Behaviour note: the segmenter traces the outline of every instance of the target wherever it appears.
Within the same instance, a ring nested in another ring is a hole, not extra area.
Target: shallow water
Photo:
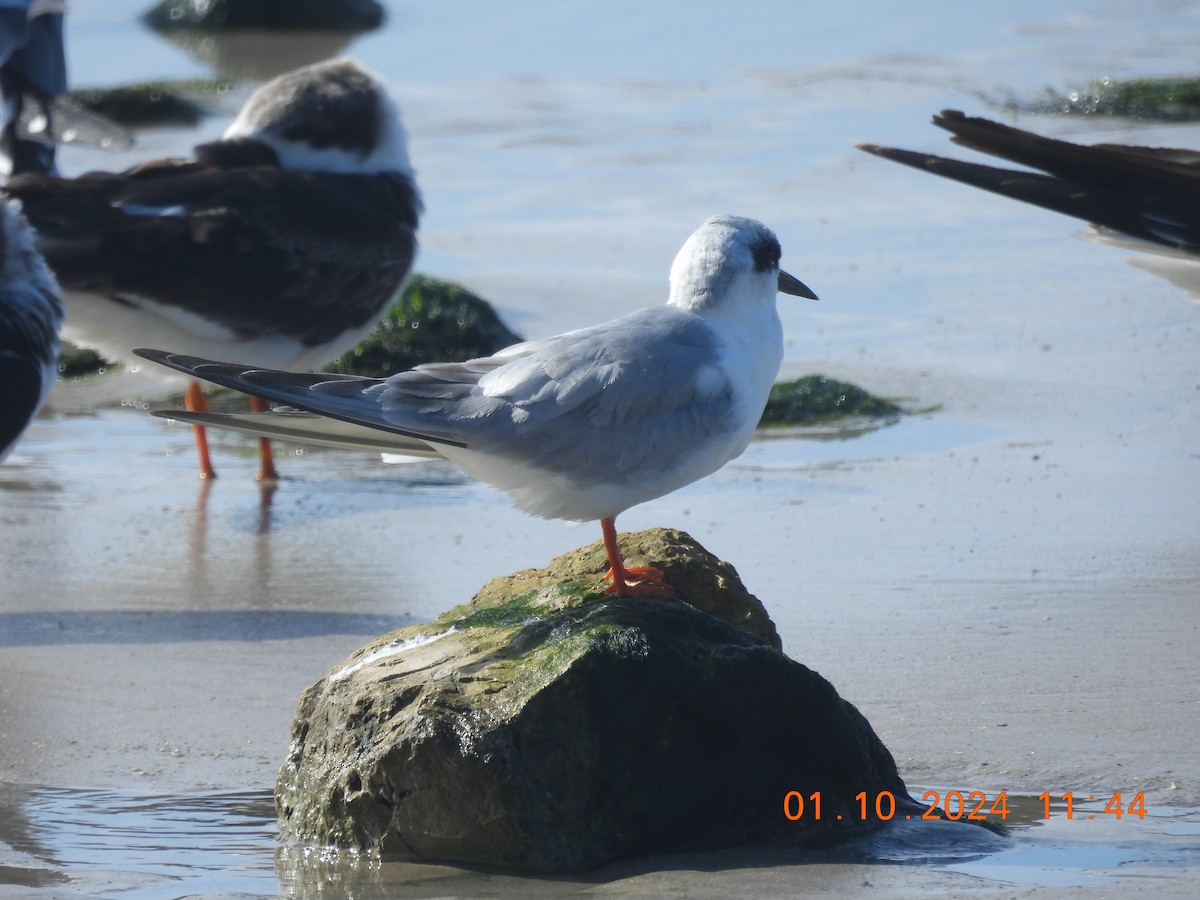
[[[1010,793],[1016,822],[1008,838],[956,825],[902,827],[830,853],[735,852],[647,861],[573,880],[533,880],[433,866],[383,865],[276,846],[269,792],[299,692],[376,634],[434,617],[491,578],[595,540],[597,529],[529,519],[446,464],[383,465],[370,455],[288,450],[281,487],[263,504],[248,440],[216,438],[217,482],[197,484],[188,432],[143,414],[164,389],[127,373],[60,390],[0,473],[0,896],[414,896],[593,893],[784,896],[810,894],[951,895],[1098,889],[1189,896],[1200,864],[1200,721],[1193,692],[1200,595],[1200,307],[1171,284],[1126,264],[1129,253],[1080,238],[1086,226],[870,158],[852,148],[863,140],[962,155],[927,120],[943,106],[1005,117],[986,102],[1107,76],[1194,74],[1200,6],[1175,0],[925,5],[902,14],[883,2],[805,7],[767,1],[736,4],[514,4],[393,4],[389,27],[347,47],[391,82],[403,107],[427,207],[419,269],[467,283],[531,338],[662,300],[669,259],[704,216],[723,210],[762,218],[781,235],[785,266],[821,294],[820,304],[780,302],[788,342],[785,377],[821,371],[928,411],[879,429],[769,434],[714,477],[621,516],[622,529],[679,526],[734,565],[777,622],[787,653],[820,671],[872,721],[910,784]],[[212,75],[205,61],[137,27],[138,0],[73,5],[68,36],[75,84]],[[1071,139],[1200,147],[1200,126],[1023,116],[1017,123]],[[214,137],[250,87],[216,98],[217,114],[195,131],[151,130],[125,155],[65,148],[66,171],[119,167]],[[296,41],[196,49],[238,73],[294,64],[314,47]],[[1146,793],[1149,816],[1117,821],[1082,801],[1042,822],[1039,793]]]
[[[128,791],[31,788],[0,784],[0,837],[11,849],[10,859],[0,871],[6,884],[38,889],[55,888],[70,895],[115,896],[152,900],[188,896],[282,896],[345,898],[373,897],[630,895],[669,890],[689,896],[724,896],[734,878],[751,883],[757,897],[777,895],[763,871],[786,872],[794,884],[827,879],[829,871],[931,866],[976,885],[1153,889],[1168,870],[1200,864],[1200,810],[1147,809],[1144,819],[1120,821],[1104,815],[1101,803],[1075,803],[1069,820],[1063,802],[1023,796],[1009,796],[1004,834],[948,821],[896,821],[892,827],[829,850],[735,850],[699,855],[684,854],[605,867],[580,876],[534,878],[413,863],[384,863],[370,856],[278,846],[273,800],[269,791],[148,796]]]

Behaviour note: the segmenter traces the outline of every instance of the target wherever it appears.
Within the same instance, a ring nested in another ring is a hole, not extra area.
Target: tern
[[[8,456],[19,437],[41,407],[57,378],[57,358],[59,351],[59,331],[65,316],[58,287],[49,269],[35,248],[33,233],[21,214],[19,202],[3,200],[0,204],[0,386],[0,463]]]
[[[379,78],[351,59],[336,59],[284,74],[256,88],[220,140],[196,146],[192,160],[155,160],[120,173],[93,172],[71,179],[27,174],[10,180],[3,191],[20,200],[40,237],[38,246],[63,287],[70,325],[64,336],[113,360],[130,361],[134,346],[167,346],[193,355],[240,359],[264,367],[313,370],[357,345],[399,295],[411,271],[422,205],[399,112]],[[202,478],[214,475],[202,427],[195,430]],[[205,395],[193,381],[186,395],[188,409],[206,410]],[[276,478],[268,443],[263,440],[261,479]]]
[[[286,404],[291,409],[243,416],[156,411],[158,415],[273,436],[408,455],[447,457],[478,479],[505,491],[520,509],[538,517],[600,522],[610,565],[608,591],[620,596],[672,594],[659,569],[625,566],[617,544],[615,517],[630,507],[664,495],[716,471],[747,448],[783,359],[782,329],[776,306],[777,291],[816,300],[810,288],[780,269],[781,247],[774,233],[757,220],[718,215],[707,220],[684,244],[671,267],[669,301],[598,325],[508,347],[492,356],[463,362],[426,364],[384,379],[270,371],[140,348],[136,354],[199,378]]]

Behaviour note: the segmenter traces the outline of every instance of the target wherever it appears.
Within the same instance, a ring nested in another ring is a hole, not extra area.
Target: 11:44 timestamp
[[[1136,816],[1140,819],[1144,819],[1147,813],[1145,803],[1144,792],[1138,791],[1129,802],[1125,805],[1121,792],[1117,791],[1109,797],[1103,808],[1103,814],[1112,816],[1119,820],[1126,815]],[[1059,797],[1065,804],[1066,819],[1070,820],[1074,818],[1074,806],[1075,796],[1074,792],[1068,791]],[[1050,819],[1052,796],[1049,792],[1044,792],[1037,797],[1042,801],[1044,808],[1044,818]],[[1097,799],[1093,794],[1085,798],[1091,802]],[[1089,815],[1088,819],[1094,819],[1095,815]]]

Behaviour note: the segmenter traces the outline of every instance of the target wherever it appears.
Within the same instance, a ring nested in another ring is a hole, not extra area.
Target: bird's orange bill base
[[[217,477],[210,458],[206,432],[203,426],[193,425],[193,434],[199,460],[200,470],[200,478],[205,479],[212,479]],[[209,409],[207,399],[200,384],[193,380],[189,385],[185,394],[185,407],[188,411],[197,412],[205,412]]]
[[[675,596],[674,590],[666,583],[664,573],[659,569],[649,566],[625,567],[617,541],[614,516],[601,519],[604,542],[611,566],[605,577],[612,582],[603,593],[623,597],[642,596],[668,598]]]
[[[260,461],[260,469],[257,477],[259,481],[278,481],[279,477],[273,461],[273,453],[269,438],[259,437],[258,442]],[[253,412],[268,412],[271,408],[269,401],[255,396],[250,396],[250,407]]]

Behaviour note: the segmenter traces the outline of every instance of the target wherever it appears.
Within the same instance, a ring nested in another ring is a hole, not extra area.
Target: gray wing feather
[[[412,433],[399,428],[382,417],[378,395],[384,384],[381,379],[323,373],[294,373],[212,361],[158,350],[138,348],[133,351],[137,355],[189,375],[249,394],[347,422],[395,433],[421,441],[431,440],[451,444],[459,443],[452,436],[432,429],[427,433]]]
[[[268,412],[250,413],[205,413],[180,410],[153,410],[152,414],[159,417],[199,425],[215,427],[258,436],[347,450],[361,450],[426,458],[441,458],[442,454],[425,442],[362,425],[358,425],[300,410],[288,408],[278,408]]]
[[[614,466],[631,477],[634,471],[647,478],[672,465],[694,442],[732,430],[733,387],[714,365],[719,342],[707,324],[691,313],[665,306],[641,310],[610,323],[512,347],[501,356],[467,363],[424,366],[389,378],[380,394],[385,419],[406,432],[421,433],[438,424],[470,449],[558,472],[569,472],[576,484],[612,478]]]

